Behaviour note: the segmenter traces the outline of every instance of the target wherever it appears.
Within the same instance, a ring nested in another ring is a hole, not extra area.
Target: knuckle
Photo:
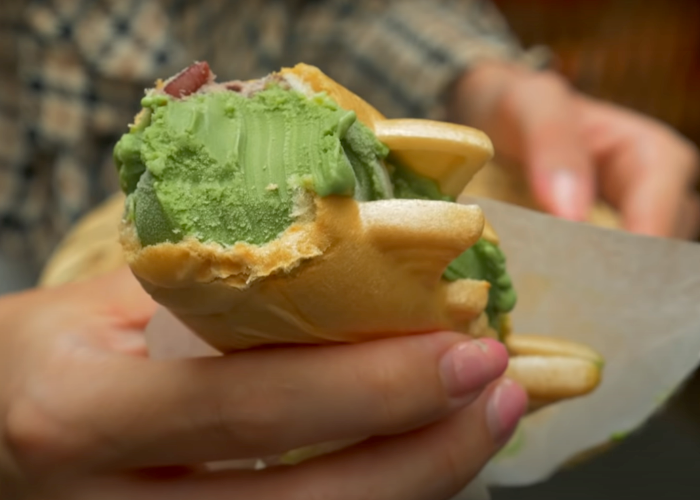
[[[437,377],[431,377],[427,370],[423,370],[420,362],[406,363],[403,359],[398,363],[394,363],[385,361],[381,363],[373,363],[372,368],[361,371],[361,382],[368,390],[370,397],[370,407],[373,408],[375,421],[380,433],[394,433],[404,431],[433,419],[447,410],[447,400],[437,382]]]
[[[405,407],[406,403],[402,401],[401,392],[401,371],[394,363],[386,362],[381,364],[373,363],[364,369],[358,368],[360,387],[366,387],[371,403],[367,406],[372,407],[377,426],[383,431],[388,431],[398,424],[406,412]]]
[[[683,174],[685,178],[689,178],[693,183],[700,170],[700,150],[696,144],[681,134],[671,126],[663,122],[647,118],[646,123],[651,125],[642,130],[641,136],[645,138],[647,143],[650,144],[658,158],[664,160],[670,167],[674,173]]]
[[[381,426],[389,427],[400,423],[405,417],[407,411],[405,401],[402,401],[398,371],[393,367],[387,366],[375,369],[372,378],[372,388],[375,395],[375,406]]]
[[[504,104],[507,106],[516,106],[524,99],[532,99],[533,96],[541,96],[546,95],[549,100],[568,96],[571,91],[570,85],[564,78],[557,74],[552,72],[536,72],[518,80],[510,86],[504,97]]]
[[[567,79],[561,75],[555,72],[535,72],[530,78],[530,84],[534,87],[536,86],[546,91],[559,93],[560,94],[569,94],[572,90],[571,85]]]
[[[459,456],[454,447],[446,446],[440,450],[440,454],[434,464],[439,468],[440,472],[444,478],[446,489],[452,492],[456,493],[461,490],[473,479],[473,475],[465,464],[464,458]]]
[[[209,411],[202,411],[203,418],[208,421],[204,428],[209,430],[215,439],[220,439],[239,449],[239,451],[264,449],[270,446],[274,447],[276,439],[284,425],[285,415],[281,399],[286,399],[278,393],[272,394],[270,390],[258,386],[256,390],[248,390],[243,394],[228,395],[219,399],[213,403],[214,407]]]

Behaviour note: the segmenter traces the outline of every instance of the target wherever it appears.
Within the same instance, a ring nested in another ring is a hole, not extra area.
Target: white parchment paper
[[[565,221],[491,200],[467,198],[461,201],[478,203],[501,237],[501,245],[508,259],[508,268],[519,296],[513,319],[515,332],[544,334],[584,342],[597,350],[607,359],[601,386],[589,396],[553,405],[525,418],[510,444],[486,469],[482,476],[487,483],[508,486],[532,484],[548,477],[564,463],[578,453],[608,442],[612,438],[636,429],[648,419],[696,368],[700,361],[700,244],[646,237]]]
[[[459,201],[479,204],[498,233],[519,298],[513,317],[515,332],[544,334],[583,342],[598,350],[606,359],[602,385],[589,396],[551,406],[525,418],[509,445],[489,464],[472,487],[459,496],[459,500],[489,498],[482,484],[507,486],[526,485],[546,479],[573,456],[607,442],[614,436],[636,429],[650,417],[693,371],[700,362],[700,244],[639,236],[559,219],[491,200],[466,198]],[[150,353],[155,358],[216,355],[215,351],[194,336],[162,309],[154,317],[147,330]]]

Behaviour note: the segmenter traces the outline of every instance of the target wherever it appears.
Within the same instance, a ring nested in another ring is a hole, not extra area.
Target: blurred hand
[[[158,361],[147,359],[143,331],[156,307],[127,270],[94,281],[0,298],[0,498],[58,499],[208,499],[241,498],[256,500],[326,498],[341,499],[447,499],[470,481],[510,435],[526,407],[526,394],[515,383],[499,378],[507,366],[507,353],[502,345],[489,339],[476,341],[451,333],[411,336],[355,345],[264,349],[217,358]],[[200,465],[209,461],[269,456],[311,443],[376,436],[341,452],[293,466],[272,467],[262,471],[210,471]]]
[[[522,165],[533,194],[543,209],[555,215],[575,220],[584,220],[599,194],[620,211],[625,229],[653,236],[693,238],[700,228],[700,201],[693,189],[699,170],[698,150],[694,145],[665,125],[630,111],[586,97],[576,92],[559,76],[551,72],[539,72],[494,61],[476,66],[457,83],[452,104],[453,119],[483,130],[492,138],[497,155],[503,160]]]

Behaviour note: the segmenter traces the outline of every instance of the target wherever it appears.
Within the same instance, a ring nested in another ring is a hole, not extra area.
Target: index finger
[[[51,394],[42,393],[37,401],[16,407],[9,424],[11,440],[19,460],[38,474],[65,467],[110,470],[139,467],[197,463],[227,459],[261,457],[320,442],[360,438],[395,433],[421,426],[440,418],[475,398],[485,385],[505,372],[508,356],[502,344],[489,339],[470,341],[460,334],[443,333],[391,339],[354,345],[294,348],[251,351],[218,358],[158,361],[126,357],[111,360],[91,359],[61,375],[61,381],[35,380],[33,385],[51,387]],[[446,355],[461,360],[454,368],[461,385],[457,395],[441,369]],[[86,373],[94,377],[86,381]]]
[[[532,76],[514,88],[508,97],[505,105],[506,111],[517,124],[517,132],[526,172],[535,196],[547,211],[555,215],[575,220],[584,220],[592,204],[594,196],[594,170],[592,160],[581,139],[573,96],[565,84],[553,75],[545,74]]]

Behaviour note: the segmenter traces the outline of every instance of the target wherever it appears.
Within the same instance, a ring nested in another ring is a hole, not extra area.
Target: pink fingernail
[[[468,401],[487,384],[503,374],[508,365],[508,356],[504,345],[496,340],[485,338],[463,342],[453,346],[442,358],[440,362],[440,370],[443,382],[449,395],[454,399],[456,404],[463,404]]]
[[[486,414],[488,427],[495,443],[500,444],[508,440],[512,434],[521,418],[525,413],[527,409],[528,399],[527,394],[521,386],[509,379],[503,379],[492,392],[487,403]]]
[[[555,205],[555,208],[561,217],[573,220],[581,220],[585,218],[584,210],[581,206],[581,197],[579,191],[582,189],[580,181],[572,171],[564,169],[561,169],[551,172],[551,195]]]

